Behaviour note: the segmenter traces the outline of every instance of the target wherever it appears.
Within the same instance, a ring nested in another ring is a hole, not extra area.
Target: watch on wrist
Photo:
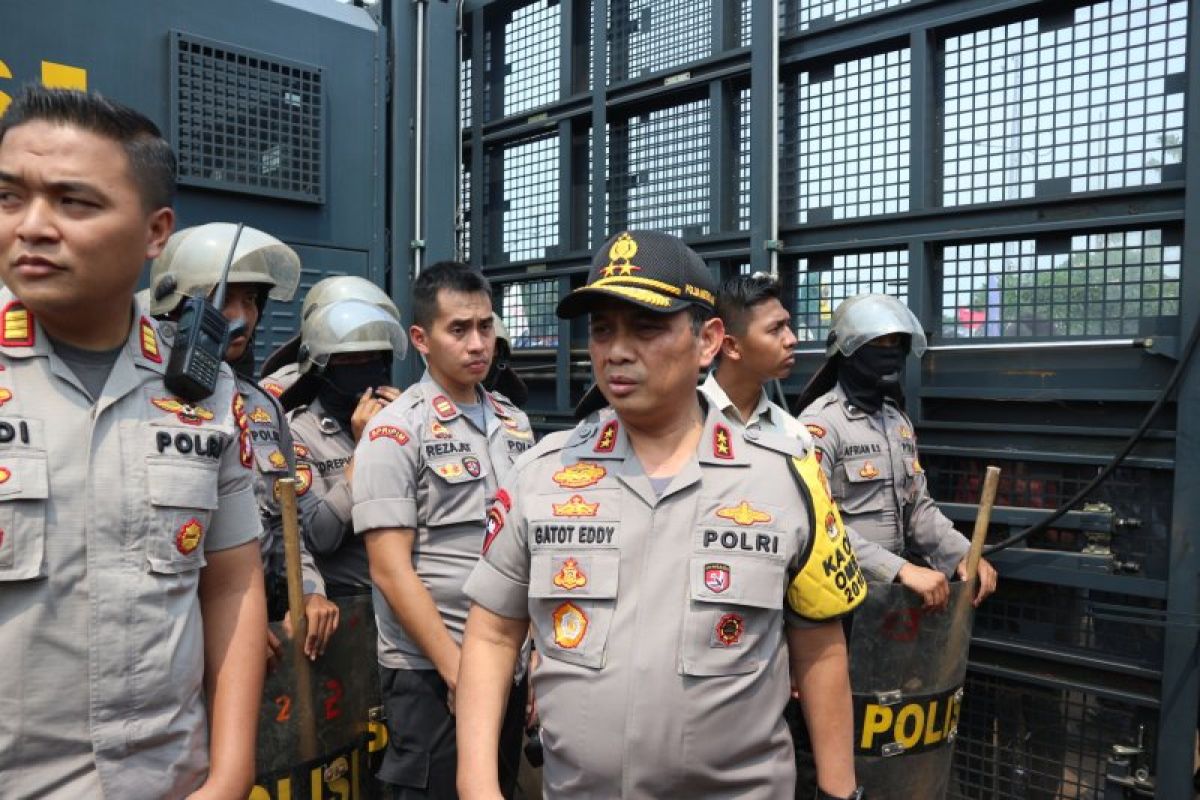
[[[865,800],[866,796],[863,786],[859,786],[850,795],[843,797],[836,796],[822,790],[818,787],[816,800]]]

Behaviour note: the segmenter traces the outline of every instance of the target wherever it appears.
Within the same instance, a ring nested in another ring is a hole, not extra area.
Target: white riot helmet
[[[827,341],[826,354],[828,358],[838,353],[848,357],[868,342],[879,337],[891,334],[909,335],[911,342],[910,352],[918,357],[922,356],[927,348],[927,340],[919,321],[909,308],[893,296],[882,294],[860,294],[846,299],[834,310],[831,332]]]
[[[301,321],[305,320],[317,309],[342,300],[360,300],[380,307],[387,311],[399,322],[401,321],[399,310],[384,290],[365,278],[357,276],[332,276],[323,279],[312,286],[306,295],[301,310]]]
[[[173,312],[186,296],[209,296],[220,280],[237,228],[232,223],[211,223],[180,230],[171,236],[161,254],[153,260],[150,276],[150,295],[149,312],[156,317]],[[228,277],[229,284],[257,284],[269,287],[268,297],[285,302],[291,299],[299,283],[301,264],[297,253],[278,239],[253,227],[244,227],[239,237]]]
[[[351,298],[320,307],[302,321],[298,359],[301,375],[325,368],[333,354],[384,351],[394,354],[395,359],[403,358],[407,350],[407,340],[398,320],[379,306],[362,300]]]

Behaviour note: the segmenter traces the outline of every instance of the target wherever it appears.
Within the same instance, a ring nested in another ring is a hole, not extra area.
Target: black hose
[[[990,555],[1008,548],[1046,529],[1054,522],[1063,516],[1111,475],[1141,439],[1179,382],[1200,338],[1200,321],[1198,321],[1191,334],[1167,383],[1141,423],[1121,449],[1104,468],[1087,484],[1056,510],[1035,524],[984,550],[984,555]]]

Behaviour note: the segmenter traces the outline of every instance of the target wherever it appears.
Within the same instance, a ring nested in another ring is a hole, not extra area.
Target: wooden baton
[[[977,576],[979,563],[986,538],[991,513],[998,487],[1001,471],[999,467],[989,465],[986,469],[986,473],[967,560],[966,577],[966,582],[973,582]]]
[[[276,481],[281,509],[289,613],[293,635],[289,644],[296,683],[296,698],[295,711],[299,734],[299,756],[306,761],[314,759],[317,754],[315,723],[312,700],[312,685],[310,665],[303,652],[307,633],[307,623],[304,607],[300,536],[297,505],[296,484],[295,478],[283,478]]]

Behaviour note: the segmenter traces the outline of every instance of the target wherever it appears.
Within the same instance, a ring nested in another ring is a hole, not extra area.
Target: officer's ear
[[[429,353],[429,344],[427,334],[423,327],[414,324],[409,327],[409,333],[410,341],[420,354],[427,357]]]
[[[726,331],[722,338],[719,354],[721,359],[728,359],[732,361],[737,361],[741,359],[740,345],[736,337]]]
[[[700,367],[705,370],[711,365],[717,354],[721,349],[725,335],[724,322],[718,317],[713,317],[702,324],[699,335],[700,357]]]

